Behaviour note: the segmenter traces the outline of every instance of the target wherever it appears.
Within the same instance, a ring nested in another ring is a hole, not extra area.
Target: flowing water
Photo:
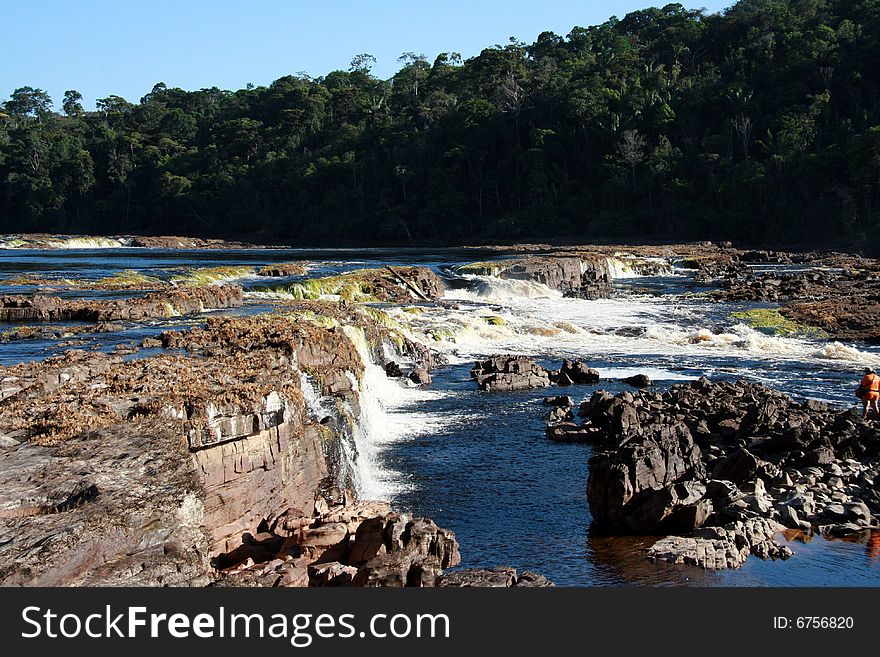
[[[865,364],[880,365],[880,350],[871,346],[803,337],[776,335],[749,327],[731,315],[760,305],[714,303],[702,298],[688,271],[672,269],[659,276],[638,276],[617,260],[610,263],[616,287],[611,299],[593,301],[570,299],[540,284],[453,273],[456,264],[493,258],[493,253],[470,250],[150,250],[129,247],[54,251],[0,250],[0,294],[35,291],[14,278],[24,273],[50,279],[100,279],[126,269],[166,279],[195,267],[248,266],[295,260],[307,262],[306,278],[389,264],[416,264],[432,267],[451,281],[444,308],[423,304],[383,309],[445,355],[449,364],[433,372],[434,382],[425,388],[408,387],[386,377],[380,366],[369,362],[359,382],[363,410],[347,465],[361,497],[390,499],[396,507],[433,518],[439,525],[456,531],[465,566],[510,565],[543,573],[560,585],[771,585],[880,585],[880,534],[866,534],[847,540],[791,541],[796,556],[787,562],[765,562],[752,557],[740,571],[715,573],[646,561],[643,551],[654,539],[650,537],[606,537],[593,532],[585,493],[590,446],[550,442],[544,436],[543,390],[493,394],[478,392],[468,374],[473,361],[493,353],[525,354],[556,367],[563,358],[580,358],[601,372],[603,380],[593,386],[575,386],[564,390],[579,402],[601,387],[616,393],[626,387],[616,379],[644,372],[662,388],[705,375],[715,380],[741,378],[770,385],[795,397],[822,399],[840,408],[853,405],[852,391]],[[128,324],[119,332],[52,336],[0,344],[0,365],[37,360],[71,347],[111,350],[119,343],[137,344],[160,331],[197,324],[205,319],[197,316]],[[302,276],[279,280],[244,274],[233,280],[246,289],[246,307],[222,312],[247,315],[272,309],[275,300],[259,288],[298,281]],[[330,408],[304,375],[303,388],[310,411],[318,417]],[[134,296],[133,292],[95,292],[65,289],[65,297]],[[357,344],[363,338],[350,331]],[[133,357],[150,356],[149,349]]]

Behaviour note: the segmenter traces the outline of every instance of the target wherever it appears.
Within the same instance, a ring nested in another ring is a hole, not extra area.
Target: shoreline
[[[284,250],[356,250],[401,249],[408,250],[455,249],[516,254],[560,254],[594,249],[599,250],[630,248],[638,250],[697,248],[707,248],[734,251],[775,251],[795,254],[832,253],[860,255],[863,251],[843,243],[837,244],[800,242],[792,243],[751,243],[718,239],[685,239],[673,237],[650,240],[624,240],[620,237],[598,238],[569,237],[555,238],[545,242],[506,240],[481,240],[465,243],[436,240],[415,242],[408,241],[356,242],[324,241],[303,243],[295,240],[267,240],[249,241],[242,236],[221,237],[131,234],[97,235],[82,233],[0,233],[0,249],[21,249],[32,248],[36,250],[106,248],[180,249],[207,250],[227,249]],[[93,243],[97,246],[65,246],[66,242],[84,244]]]

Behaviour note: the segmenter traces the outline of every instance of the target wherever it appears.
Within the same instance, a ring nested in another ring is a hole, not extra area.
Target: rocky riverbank
[[[880,261],[855,255],[830,253],[794,254],[756,252],[749,260],[746,255],[739,257],[740,266],[724,273],[716,279],[720,287],[710,293],[710,298],[720,301],[754,301],[779,305],[779,311],[786,319],[805,327],[819,329],[832,338],[840,340],[853,340],[880,343]],[[810,265],[798,271],[768,271],[756,273],[744,265],[750,263],[769,263]]]
[[[196,331],[166,334],[162,342],[189,350],[190,356],[169,354],[127,361],[108,355],[71,351],[43,362],[2,368],[0,475],[3,567],[0,578],[3,583],[62,585],[97,584],[175,585],[208,583],[219,576],[210,560],[238,550],[248,536],[256,536],[295,509],[311,509],[316,496],[341,484],[343,447],[358,416],[359,395],[355,382],[366,365],[357,345],[346,331],[280,315],[241,319],[217,318]],[[304,401],[304,376],[337,403],[338,412],[332,417],[315,417]],[[383,327],[363,313],[354,328],[375,351],[392,342]]]
[[[24,295],[11,295],[0,297],[0,322],[51,322],[82,321],[95,322],[134,321],[152,318],[164,318],[201,312],[210,309],[223,309],[241,306],[243,302],[242,287],[227,285],[198,287],[175,287],[137,297],[122,299],[66,299],[56,296],[42,294]]]
[[[426,519],[391,510],[387,503],[356,500],[351,493],[351,455],[364,392],[359,384],[367,367],[390,365],[389,356],[427,373],[440,357],[395,329],[378,309],[329,301],[288,302],[282,312],[250,317],[213,317],[191,330],[165,332],[150,346],[171,349],[150,357],[125,360],[115,355],[72,350],[39,362],[0,369],[0,584],[66,586],[99,585],[374,586],[497,585],[493,578],[475,571],[444,580],[444,571],[460,563],[455,535]],[[505,585],[548,585],[545,579],[525,573]],[[224,286],[188,289],[226,294]]]
[[[664,393],[624,392],[614,396],[601,390],[581,405],[580,412],[586,419],[582,427],[597,450],[589,462],[588,501],[596,525],[606,531],[645,534],[683,534],[679,537],[662,539],[648,552],[651,558],[712,568],[737,568],[749,554],[787,558],[791,553],[772,539],[783,527],[835,537],[860,532],[873,525],[880,508],[880,430],[875,422],[863,422],[854,411],[835,411],[816,401],[797,402],[782,394],[756,384],[700,381],[677,385]]]

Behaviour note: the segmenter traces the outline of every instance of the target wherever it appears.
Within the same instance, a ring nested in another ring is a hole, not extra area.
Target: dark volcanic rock
[[[643,388],[648,387],[653,385],[653,383],[647,375],[643,374],[638,374],[622,379],[622,382],[637,388]]]
[[[591,513],[597,524],[639,533],[650,533],[658,530],[667,518],[678,525],[691,516],[694,524],[690,529],[700,526],[707,516],[711,507],[702,501],[706,486],[698,482],[706,477],[699,447],[694,443],[690,433],[683,423],[667,425],[652,425],[648,428],[641,429],[615,451],[594,456],[590,461],[590,474],[587,491]],[[697,505],[688,512],[684,509]]]
[[[564,408],[568,408],[573,407],[574,403],[571,397],[564,395],[558,396],[548,396],[543,399],[543,404]]]
[[[599,372],[588,367],[585,363],[578,361],[565,360],[560,371],[560,376],[566,376],[573,384],[590,384],[598,382],[600,377]]]
[[[580,406],[580,414],[588,420],[579,430],[590,429],[602,434],[592,441],[601,447],[589,461],[588,500],[596,523],[614,532],[683,532],[690,535],[661,541],[649,552],[652,558],[713,568],[738,567],[749,553],[764,558],[789,558],[791,551],[775,542],[772,535],[782,527],[843,536],[867,526],[880,510],[880,496],[873,484],[880,469],[880,431],[875,423],[862,423],[854,412],[830,410],[826,404],[809,401],[801,403],[763,386],[745,383],[711,382],[702,378],[690,384],[675,385],[667,393],[625,392],[615,396],[600,390]]]
[[[499,391],[546,387],[552,385],[563,386],[596,383],[599,379],[599,373],[582,362],[565,360],[559,370],[547,370],[530,358],[523,356],[495,355],[485,361],[476,363],[471,372],[472,378],[476,380],[481,390]]]
[[[761,461],[744,448],[738,448],[733,450],[727,458],[719,461],[712,474],[716,479],[727,480],[737,484],[753,479],[756,475]]]

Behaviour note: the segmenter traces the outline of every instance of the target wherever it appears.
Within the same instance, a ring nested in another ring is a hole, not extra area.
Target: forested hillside
[[[720,15],[688,10],[677,4],[636,12],[594,27],[574,27],[566,37],[546,32],[530,45],[512,40],[465,61],[452,52],[430,60],[410,52],[401,57],[399,70],[389,81],[372,76],[370,55],[357,56],[348,71],[333,71],[322,77],[286,76],[265,87],[187,91],[158,84],[136,104],[112,95],[98,101],[95,111],[85,111],[78,92],[68,90],[57,113],[45,91],[29,87],[18,88],[0,108],[0,231],[181,234],[242,237],[298,243],[452,243],[520,239],[732,239],[755,244],[830,243],[870,249],[880,245],[880,0],[742,0]]]

